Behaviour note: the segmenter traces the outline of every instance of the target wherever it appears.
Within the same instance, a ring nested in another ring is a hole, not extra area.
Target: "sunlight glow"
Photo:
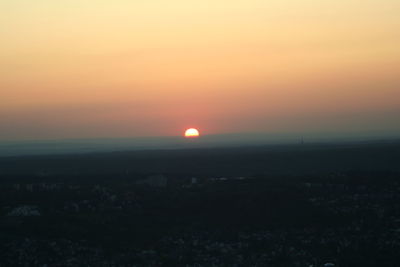
[[[193,128],[190,128],[186,130],[185,133],[185,137],[188,138],[192,138],[199,137],[199,131],[197,129]]]

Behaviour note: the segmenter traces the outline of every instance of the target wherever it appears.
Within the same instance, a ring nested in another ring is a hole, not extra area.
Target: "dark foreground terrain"
[[[211,149],[122,152],[97,154],[17,157],[0,158],[0,266],[342,266],[398,266],[400,256],[400,142],[362,144],[283,146]]]

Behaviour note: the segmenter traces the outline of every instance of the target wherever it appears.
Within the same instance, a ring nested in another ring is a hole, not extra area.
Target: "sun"
[[[193,128],[190,128],[185,131],[185,135],[183,135],[187,138],[196,138],[200,136],[199,131],[197,129]]]

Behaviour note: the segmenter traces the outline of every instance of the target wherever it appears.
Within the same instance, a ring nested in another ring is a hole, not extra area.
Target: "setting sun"
[[[199,137],[199,131],[197,129],[193,128],[190,128],[186,130],[185,133],[185,137],[188,138],[192,138]]]

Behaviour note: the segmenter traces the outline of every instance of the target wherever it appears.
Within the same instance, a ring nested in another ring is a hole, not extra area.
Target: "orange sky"
[[[332,131],[342,132],[351,131],[400,132],[400,127],[396,121],[400,113],[400,0],[335,1],[287,0],[216,0],[212,1],[154,0],[142,1],[68,0],[5,0],[0,2],[0,140],[151,136],[180,135],[185,127],[198,127],[206,134],[249,132]]]

